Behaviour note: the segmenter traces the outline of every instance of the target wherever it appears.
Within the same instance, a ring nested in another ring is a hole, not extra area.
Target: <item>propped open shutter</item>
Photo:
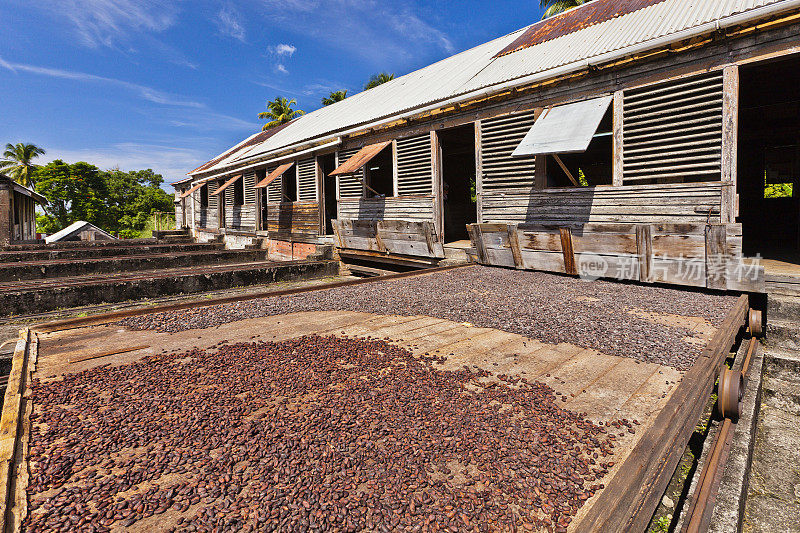
[[[317,200],[316,187],[316,162],[315,158],[303,159],[297,163],[298,183],[298,201],[313,201]]]
[[[363,185],[361,180],[363,179],[363,167],[357,173],[340,175],[337,178],[339,182],[339,192],[340,198],[360,198],[363,194]],[[357,153],[359,149],[345,150],[339,152],[339,161],[345,161],[349,159]]]
[[[397,140],[397,184],[399,196],[410,195],[429,195],[433,193],[431,138],[429,134],[427,134]]]
[[[602,120],[608,109],[613,97],[611,95],[557,106],[545,111],[532,126],[512,155],[516,157],[521,156],[531,156],[551,154],[581,153],[586,151]]]
[[[189,189],[180,196],[181,200],[182,199],[190,195],[201,188],[206,183],[204,182],[200,182]]]
[[[347,174],[354,174],[360,172],[363,167],[384,149],[391,144],[391,140],[379,143],[364,146],[342,163],[329,175],[336,176]]]
[[[534,111],[530,111],[489,119],[485,119],[480,122],[480,130],[482,186],[483,190],[493,190],[509,188],[533,188],[535,180],[535,157],[531,156],[523,157],[512,157],[513,152],[533,125],[535,121]]]
[[[228,180],[213,193],[214,197],[220,194],[232,185],[237,181],[243,177],[241,174],[239,174]]]
[[[258,188],[262,188],[267,187],[279,178],[294,165],[294,162],[289,162],[281,165],[267,175],[265,179],[258,183],[255,187]]]
[[[623,183],[690,181],[715,181],[722,178],[723,78],[722,71],[705,74],[625,91],[623,95]]]

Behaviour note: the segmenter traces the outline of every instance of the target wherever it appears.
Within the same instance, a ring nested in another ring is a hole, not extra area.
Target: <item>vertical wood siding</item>
[[[352,175],[341,175],[337,177],[340,198],[358,198],[362,196],[363,192],[363,187],[361,182]],[[338,160],[340,166],[342,164],[359,151],[359,149],[352,149],[338,152]],[[356,175],[363,180],[363,168]]]
[[[623,103],[623,183],[702,181],[721,180],[722,154],[723,98],[723,80],[722,71],[705,74],[625,91]]]
[[[244,198],[245,204],[256,204],[256,195],[257,193],[255,188],[256,180],[255,170],[246,171],[243,178],[244,182]]]
[[[432,195],[433,178],[430,135],[426,134],[397,140],[397,192],[398,196],[411,195]]]
[[[535,122],[534,111],[481,120],[480,125],[481,188],[485,192],[510,188],[534,188],[535,174],[535,157],[511,157],[511,155]]]
[[[275,179],[271,184],[267,186],[267,197],[269,203],[278,202],[282,201],[282,177],[278,177],[280,178]],[[266,175],[270,174],[277,169],[277,165],[274,165],[266,168]]]
[[[312,158],[301,160],[297,162],[298,183],[298,201],[317,201],[316,172],[316,160]]]

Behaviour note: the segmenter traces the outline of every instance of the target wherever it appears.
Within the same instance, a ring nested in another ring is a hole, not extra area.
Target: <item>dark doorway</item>
[[[468,239],[467,224],[477,223],[476,182],[475,151],[475,135],[474,124],[445,130],[437,132],[440,148],[442,182],[442,197],[444,216],[443,222],[444,230],[444,239],[446,243]]]
[[[217,195],[218,211],[218,228],[226,228],[226,204],[225,197],[228,190],[224,190]],[[225,181],[219,181],[217,188],[221,188]]]
[[[328,175],[336,169],[336,161],[335,154],[327,154],[318,157],[317,160],[322,177],[322,183],[323,189],[322,194],[324,214],[324,231],[325,235],[333,235],[332,220],[337,219],[336,182],[336,177]]]
[[[268,225],[268,201],[267,188],[263,187],[256,189],[256,194],[258,194],[260,214],[259,213],[260,221],[260,231],[267,231]],[[255,183],[258,184],[266,178],[267,174],[266,169],[259,169],[255,171]]]
[[[282,196],[283,194],[282,202],[295,202],[298,200],[297,191],[297,165],[295,164],[284,173],[281,178],[282,180]]]
[[[393,160],[392,151],[391,147],[387,146],[365,166],[366,181],[368,186],[366,194],[368,198],[377,197],[392,197],[394,194],[394,183]]]
[[[739,197],[739,220],[743,225],[743,243],[745,255],[752,256],[759,254],[765,258],[796,263],[800,262],[800,159],[800,94],[797,89],[800,84],[800,59],[794,57],[742,67],[740,71],[740,91],[737,190]]]

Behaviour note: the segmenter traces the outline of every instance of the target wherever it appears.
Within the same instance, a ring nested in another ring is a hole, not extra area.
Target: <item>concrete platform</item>
[[[34,314],[62,308],[93,304],[110,303],[175,294],[196,293],[240,286],[323,277],[338,274],[338,263],[333,261],[309,261],[281,262],[264,261],[196,267],[172,268],[108,274],[73,276],[49,280],[35,280],[0,283],[1,316]]]
[[[610,355],[566,342],[551,344],[512,333],[426,316],[398,316],[348,311],[310,311],[237,321],[202,330],[190,330],[169,334],[150,330],[136,331],[113,324],[39,334],[36,367],[33,379],[53,380],[104,365],[125,365],[156,354],[187,351],[195,347],[213,351],[222,344],[285,340],[311,334],[384,339],[408,349],[418,358],[428,354],[446,358],[436,366],[441,370],[460,371],[466,366],[491,372],[488,383],[500,376],[543,382],[553,388],[567,410],[583,413],[596,424],[623,419],[636,422],[630,428],[608,426],[615,439],[613,462],[608,472],[600,481],[606,486],[585,502],[570,524],[570,531],[593,530],[610,519],[609,513],[626,513],[631,502],[623,499],[630,488],[637,494],[650,484],[645,473],[655,466],[642,451],[671,442],[684,424],[677,415],[691,405],[684,396],[688,388],[701,395],[706,386],[695,388],[696,372],[708,365],[708,356],[701,358],[695,367],[683,373],[667,366]],[[137,531],[167,530],[199,512],[201,507],[226,506],[224,495],[210,495],[199,505],[180,511],[173,508],[136,516],[129,526]],[[175,473],[155,482],[164,486],[191,482],[191,473]],[[124,409],[124,400],[100,399],[96,409]],[[58,453],[80,453],[81,442],[59,444]],[[71,473],[70,486],[79,487],[83,479],[96,473],[76,471]],[[152,489],[152,483],[138,485],[121,496],[128,498]],[[147,458],[146,450],[124,450],[126,459]],[[458,490],[457,479],[443,477],[440,481],[451,490]],[[701,342],[718,343],[716,331],[711,329]],[[30,494],[30,501],[40,503],[49,494]],[[242,421],[251,420],[254,413],[241,412]],[[32,422],[31,431],[48,431]],[[666,327],[653,320],[653,328]],[[602,317],[613,322],[621,317]],[[42,406],[32,405],[33,414]],[[498,434],[507,428],[497,427]]]
[[[153,253],[170,253],[225,249],[221,243],[189,243],[182,243],[137,244],[120,246],[99,246],[95,247],[81,246],[70,248],[60,248],[7,251],[0,249],[0,264],[7,263],[33,261],[43,261],[65,259],[79,259],[109,257],[120,257]]]

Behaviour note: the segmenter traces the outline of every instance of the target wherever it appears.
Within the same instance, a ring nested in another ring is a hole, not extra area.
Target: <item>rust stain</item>
[[[266,178],[255,185],[255,188],[264,188],[271,184],[275,180],[280,177],[294,165],[294,161],[289,163],[286,163],[280,166],[268,175]]]
[[[542,21],[533,25],[512,43],[498,53],[495,58],[503,56],[584,29],[589,27],[639,10],[659,3],[665,0],[595,0],[576,8],[571,9],[561,14]]]

